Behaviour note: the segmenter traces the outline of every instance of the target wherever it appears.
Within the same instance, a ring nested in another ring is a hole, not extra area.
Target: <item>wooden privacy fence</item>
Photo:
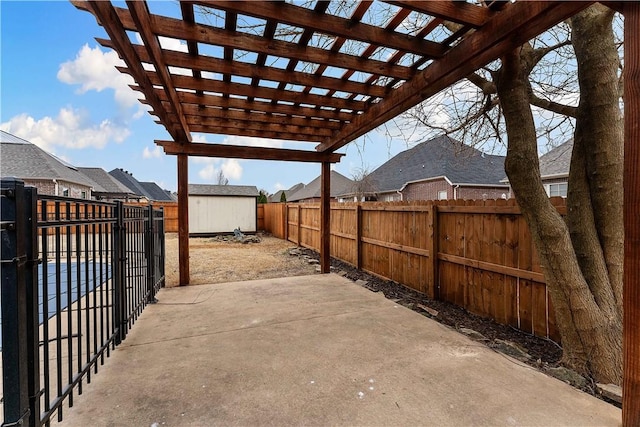
[[[332,204],[330,249],[332,256],[370,273],[402,284],[434,298],[451,302],[477,314],[539,336],[560,340],[546,283],[527,225],[515,200],[481,201],[440,201]],[[267,204],[264,211],[265,229],[274,235],[302,246],[318,251],[320,246],[320,206],[316,204]],[[562,214],[567,211],[562,198],[552,200]]]
[[[140,206],[146,206],[150,204],[155,208],[162,207],[164,211],[165,225],[165,233],[178,233],[178,202],[160,201],[152,201],[148,203],[126,202],[127,205]]]

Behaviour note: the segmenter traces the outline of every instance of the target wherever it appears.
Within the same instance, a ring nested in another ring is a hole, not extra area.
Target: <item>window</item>
[[[81,193],[81,197],[82,199],[86,199],[87,198],[86,195],[86,191],[82,191]]]
[[[547,193],[549,197],[567,197],[567,183],[556,183],[552,184],[549,184],[545,185],[545,188]]]
[[[448,196],[447,190],[443,190],[438,192],[438,200],[447,200]]]
[[[69,190],[68,188],[64,188],[62,192],[62,196],[67,197],[69,197]]]

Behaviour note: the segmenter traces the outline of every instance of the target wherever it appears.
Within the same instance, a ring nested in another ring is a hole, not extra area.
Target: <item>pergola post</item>
[[[625,231],[624,256],[624,275],[623,308],[624,312],[623,331],[624,336],[623,341],[624,360],[623,373],[623,400],[622,409],[623,427],[640,426],[640,223],[637,216],[640,211],[640,35],[640,2],[624,2],[625,29],[624,34],[624,140],[624,227]]]
[[[190,281],[189,264],[189,230],[188,207],[188,154],[177,154],[177,161],[178,189],[178,236],[179,258],[179,282],[180,286],[188,285]]]
[[[330,273],[330,188],[330,162],[322,162],[321,173],[321,190],[320,213],[320,259],[321,273]]]

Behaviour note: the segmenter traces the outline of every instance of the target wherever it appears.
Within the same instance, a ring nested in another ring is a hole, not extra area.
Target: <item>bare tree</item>
[[[470,143],[507,143],[506,173],[533,237],[552,299],[563,346],[563,363],[601,382],[621,384],[622,375],[622,261],[623,257],[622,170],[623,125],[620,107],[620,60],[613,30],[614,12],[604,6],[595,4],[572,18],[569,22],[522,46],[501,59],[468,77],[465,83],[442,95],[434,109],[433,102],[423,104],[406,116],[421,125],[418,131],[446,133]],[[538,145],[541,140],[549,144],[554,138],[562,142],[573,135],[574,142],[569,179],[566,218],[561,217],[548,198],[541,181],[538,158]]]
[[[354,170],[352,174],[352,182],[353,180],[352,191],[356,201],[364,201],[368,198],[377,196],[377,184],[371,176],[371,172],[368,167],[361,167]]]
[[[228,185],[229,182],[224,173],[222,170],[220,170],[217,175],[216,180],[216,184],[219,185]]]

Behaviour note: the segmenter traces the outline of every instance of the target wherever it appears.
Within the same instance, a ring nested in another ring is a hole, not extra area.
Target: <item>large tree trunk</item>
[[[557,322],[562,338],[564,363],[583,373],[592,375],[597,381],[620,384],[622,375],[621,316],[621,266],[622,232],[621,199],[615,200],[621,188],[621,173],[618,173],[615,156],[597,155],[609,144],[621,143],[622,135],[617,136],[615,127],[620,121],[611,107],[610,99],[603,100],[601,93],[607,90],[609,80],[598,75],[605,71],[608,76],[611,72],[604,64],[594,59],[579,58],[582,92],[570,178],[571,199],[568,205],[568,226],[550,202],[542,186],[538,161],[536,132],[529,102],[530,86],[528,78],[530,70],[529,51],[526,46],[504,57],[502,66],[496,76],[496,84],[506,124],[508,137],[508,149],[505,168],[517,200],[528,224],[544,270],[548,288],[554,304]],[[578,17],[574,26],[582,28],[581,43],[587,44],[600,36],[596,32],[607,27],[601,11],[590,8]],[[618,179],[618,188],[611,189]],[[585,53],[576,48],[577,55]]]

